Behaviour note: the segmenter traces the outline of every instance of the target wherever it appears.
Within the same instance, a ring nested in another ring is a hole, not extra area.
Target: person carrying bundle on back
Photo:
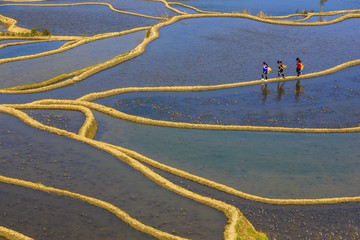
[[[282,64],[282,62],[280,59],[278,62],[277,60],[278,66],[278,77],[280,77],[280,74],[284,79],[285,77],[284,73],[283,73],[286,68],[286,66]]]
[[[296,68],[297,76],[299,77],[301,74],[302,69],[303,71],[304,64],[302,64],[300,59],[298,58],[296,58],[297,64],[296,63]]]
[[[267,81],[267,75],[271,70],[271,69],[266,62],[263,62],[263,67],[262,76],[262,80],[264,80],[264,76]]]

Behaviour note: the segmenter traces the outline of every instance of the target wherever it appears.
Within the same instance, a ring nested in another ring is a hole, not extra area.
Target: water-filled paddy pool
[[[359,141],[359,134],[303,134],[279,133],[233,132],[173,129],[139,125],[96,114],[100,127],[96,139],[131,149],[155,160],[192,173],[233,187],[244,192],[271,198],[315,198],[349,196],[355,196],[359,194],[358,160],[360,156],[356,148]]]
[[[89,146],[33,129],[23,124],[19,120],[1,114],[1,155],[3,160],[1,164],[1,175],[18,178],[35,182],[40,182],[46,185],[67,190],[88,196],[94,197],[113,204],[144,223],[167,232],[175,232],[179,235],[190,236],[196,239],[219,239],[227,220],[223,214],[215,210],[179,196],[167,190],[160,187],[142,175],[111,155],[95,149]],[[218,223],[223,220],[223,224]]]

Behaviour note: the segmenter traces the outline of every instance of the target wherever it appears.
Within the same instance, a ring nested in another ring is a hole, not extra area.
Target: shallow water
[[[244,192],[265,197],[278,198],[314,198],[352,196],[360,195],[359,162],[360,157],[357,146],[359,142],[359,134],[303,134],[281,133],[235,132],[172,129],[141,125],[118,120],[99,114],[94,114],[100,126],[96,139],[131,149],[141,154],[163,163],[235,188]]]
[[[106,201],[118,207],[126,212],[131,216],[148,225],[167,232],[196,239],[220,239],[227,220],[222,213],[188,199],[179,196],[157,185],[119,160],[106,153],[93,148],[87,145],[36,130],[24,125],[17,119],[1,114],[0,116],[1,124],[0,144],[1,150],[1,174],[7,176],[35,182],[40,182],[46,185],[67,190]]]
[[[29,55],[40,53],[42,52],[54,50],[59,48],[67,42],[46,42],[44,43],[34,43],[30,45],[21,45],[8,47],[0,50],[0,58],[11,58],[20,56]],[[5,43],[1,42],[0,43],[1,43]]]
[[[82,126],[85,120],[85,115],[79,112],[65,111],[56,111],[36,110],[32,110],[30,111],[23,111],[26,113],[31,117],[36,120],[45,125],[62,129],[67,131],[72,132],[77,134]]]
[[[314,0],[302,0],[304,1],[290,0],[285,1],[279,0],[255,0],[257,1],[249,0],[231,0],[226,2],[219,0],[191,0],[187,1],[183,1],[182,3],[196,7],[202,10],[208,11],[223,12],[242,12],[247,9],[253,15],[257,15],[261,11],[268,15],[287,15],[296,13],[296,11],[300,12],[304,10],[319,12],[320,10],[320,1]],[[332,11],[339,10],[356,9],[360,9],[360,5],[359,1],[355,0],[331,0],[326,2],[325,2],[322,8],[322,11]]]
[[[133,229],[110,213],[80,201],[69,198],[26,189],[10,185],[0,184],[0,204],[2,211],[0,218],[3,226],[19,232],[29,237],[36,239],[109,239],[120,238],[125,240],[138,239],[154,239]]]
[[[269,78],[277,77],[276,70],[276,61],[282,59],[283,63],[288,66],[286,73],[287,77],[296,75],[295,68],[296,58],[300,57],[306,64],[303,74],[323,70],[357,58],[360,49],[353,48],[354,44],[344,44],[347,42],[360,41],[356,35],[359,30],[354,20],[347,21],[331,26],[305,28],[301,27],[297,28],[284,26],[276,26],[239,19],[229,19],[221,18],[207,19],[194,19],[182,21],[161,29],[161,38],[150,44],[144,54],[132,60],[88,78],[86,82],[77,84],[68,89],[73,93],[79,95],[94,91],[94,86],[100,86],[102,90],[132,86],[168,86],[191,85],[211,85],[256,80],[261,78],[262,63],[265,59],[274,70],[269,74]],[[324,39],[324,33],[329,31],[334,32],[333,39]],[[329,58],[333,53],[338,58]],[[355,31],[349,30],[356,27]]]
[[[37,28],[40,32],[46,27],[52,35],[62,35],[69,36],[74,35],[79,36],[83,35],[90,36],[102,33],[111,32],[118,32],[134,28],[150,26],[159,22],[157,20],[117,13],[112,11],[106,6],[97,6],[91,5],[87,6],[55,7],[27,7],[19,6],[1,7],[2,15],[19,20],[17,26],[29,29]]]
[[[157,172],[173,181],[177,184],[197,193],[217,199],[235,205],[254,226],[258,230],[264,232],[271,239],[341,239],[358,240],[360,220],[359,217],[360,203],[331,205],[309,206],[277,206],[258,203],[238,198],[194,183],[157,170]]]
[[[278,83],[268,84],[269,94],[264,96],[260,86],[256,86],[214,91],[182,93],[139,93],[125,94],[95,101],[96,102],[129,114],[157,120],[206,124],[237,125],[294,127],[319,128],[337,128],[354,127],[359,125],[360,108],[357,103],[360,99],[360,93],[357,89],[359,66],[331,75],[302,81],[303,92],[296,92],[295,82],[286,82],[282,88],[278,88]]]
[[[0,65],[0,70],[1,88],[4,88],[43,82],[62,74],[69,73],[94,65],[104,62],[129,51],[136,47],[142,40],[145,34],[144,32],[135,32],[137,33],[129,34],[124,36],[111,38],[86,44],[70,50],[54,55],[33,59],[15,62],[6,63]],[[24,45],[23,48],[33,48],[29,45]]]

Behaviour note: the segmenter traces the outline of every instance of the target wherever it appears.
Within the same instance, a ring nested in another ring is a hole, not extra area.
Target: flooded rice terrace
[[[306,0],[302,1],[258,0],[196,0],[182,1],[102,0],[95,2],[69,0],[25,1],[0,1],[0,239],[210,239],[359,239],[360,223],[360,104],[360,48],[360,2],[355,0]],[[273,70],[267,72],[267,80],[262,79],[263,61]],[[284,78],[278,76],[278,59],[284,64]],[[296,57],[304,64],[299,77],[296,71]]]

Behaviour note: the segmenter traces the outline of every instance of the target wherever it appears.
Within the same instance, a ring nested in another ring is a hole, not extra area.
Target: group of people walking
[[[287,66],[283,64],[281,60],[279,60],[278,62],[277,60],[278,66],[278,77],[283,76],[281,77],[285,78],[284,72],[287,67]],[[267,76],[270,72],[272,70],[265,61],[263,63],[262,80],[267,80]],[[302,71],[304,66],[299,58],[296,58],[296,71],[298,78],[301,74],[301,70]]]

